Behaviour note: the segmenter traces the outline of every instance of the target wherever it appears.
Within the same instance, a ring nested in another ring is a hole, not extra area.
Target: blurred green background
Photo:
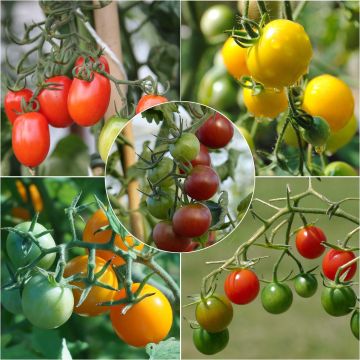
[[[21,315],[13,315],[1,306],[1,359],[58,359],[62,345],[62,339],[64,339],[72,357],[80,359],[112,359],[127,358],[146,359],[150,357],[143,348],[137,348],[129,346],[120,340],[114,332],[108,314],[101,315],[96,317],[84,317],[73,314],[67,323],[55,330],[44,330],[33,326]],[[107,203],[104,182],[104,178],[37,178],[33,179],[21,178],[1,178],[1,227],[13,226],[24,220],[13,216],[11,211],[16,207],[26,208],[30,213],[34,212],[32,205],[23,201],[16,187],[16,181],[21,180],[26,187],[35,183],[41,195],[44,205],[39,217],[39,222],[47,228],[54,230],[53,235],[56,244],[65,243],[71,240],[70,226],[64,211],[65,207],[69,207],[74,197],[82,192],[79,204],[87,204],[93,202],[95,194],[102,202]],[[156,260],[173,278],[179,285],[179,275],[180,258],[179,254],[162,253]],[[179,339],[179,309],[174,309],[174,322],[168,337],[174,337]],[[2,231],[1,255],[2,269],[5,265],[6,253],[5,249],[7,232]],[[85,223],[77,216],[75,224],[78,236],[81,240]],[[137,275],[143,278],[149,271],[144,266],[136,264],[133,268]],[[85,222],[97,208],[97,205],[93,204],[82,213]],[[85,254],[85,249],[76,248],[71,251],[70,257]],[[157,276],[153,276],[150,281],[154,281],[161,286],[165,286],[164,282]],[[8,280],[2,279],[2,286]],[[50,271],[55,267],[56,261]]]
[[[318,268],[316,271],[319,287],[316,294],[310,299],[300,298],[294,291],[294,300],[290,310],[280,315],[269,314],[262,308],[260,297],[250,304],[244,306],[234,305],[234,318],[229,327],[230,341],[226,349],[212,357],[219,359],[241,358],[264,359],[351,359],[359,358],[359,343],[352,334],[350,328],[350,315],[336,318],[329,315],[323,309],[320,302],[321,286],[321,279]],[[227,259],[232,256],[237,247],[246,240],[260,227],[260,223],[248,213],[238,228],[219,244],[207,249],[194,253],[182,255],[182,306],[190,302],[186,297],[200,292],[201,280],[216,266],[204,264],[207,261]],[[286,193],[286,185],[289,184],[293,194],[307,190],[308,178],[265,178],[257,177],[254,197],[266,200],[276,197],[283,197]],[[359,178],[324,178],[320,180],[313,178],[313,187],[334,202],[346,197],[359,197]],[[316,225],[322,228],[327,236],[328,242],[333,243],[344,238],[349,231],[357,226],[344,219],[333,217],[330,221],[327,216],[317,215],[306,216],[308,222],[319,220]],[[254,269],[260,278],[271,280],[272,267],[279,255],[279,251],[265,249],[260,247],[252,247],[248,252],[249,258],[268,254],[270,257],[261,261]],[[208,358],[197,351],[192,342],[192,331],[187,322],[182,320],[182,358]],[[288,274],[292,268],[296,274],[297,269],[294,262],[285,258],[280,267],[280,276]],[[359,217],[359,201],[351,201],[344,204],[343,210]],[[301,204],[307,207],[324,207],[323,203],[311,196]],[[182,316],[190,320],[194,320],[195,305],[182,310]],[[273,211],[257,203],[253,207],[266,217],[274,213]],[[302,261],[306,271],[321,263],[320,259]],[[224,274],[219,277],[217,292],[223,293]],[[274,242],[283,244],[285,231],[280,231]],[[359,238],[354,236],[350,244],[355,247],[359,242]],[[293,229],[302,225],[297,216]]]

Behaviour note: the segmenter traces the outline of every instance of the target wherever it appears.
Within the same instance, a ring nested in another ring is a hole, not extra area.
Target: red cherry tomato
[[[334,280],[338,268],[343,265],[355,258],[355,254],[353,252],[340,250],[330,249],[325,255],[323,259],[322,266],[323,272],[325,276],[331,280]],[[345,278],[345,281],[348,281],[352,279],[356,271],[357,267],[357,263],[353,263],[353,264],[347,267],[342,271],[341,271],[340,275],[342,274],[350,268],[349,272]]]
[[[173,219],[173,228],[176,234],[186,237],[197,237],[202,235],[207,232],[211,224],[212,218],[210,210],[205,205],[199,204],[191,204],[180,207],[174,214]]]
[[[313,259],[318,257],[322,255],[325,250],[325,246],[321,243],[326,241],[326,236],[320,228],[313,226],[306,226],[297,233],[296,238],[296,247],[299,253],[304,257],[309,259]]]
[[[109,104],[111,91],[110,81],[102,75],[94,71],[92,81],[87,81],[74,78],[69,91],[68,98],[68,110],[71,117],[79,126],[91,126],[97,123],[104,115]]]
[[[159,95],[145,95],[141,97],[136,107],[136,111],[135,109],[136,114],[137,114],[149,108],[162,103],[170,101],[167,98]]]
[[[21,100],[24,99],[27,104],[33,95],[33,93],[30,89],[24,88],[24,89],[17,91],[8,91],[5,97],[4,102],[4,106],[6,115],[11,124],[13,124],[15,120],[22,112],[21,104]],[[34,109],[36,105],[34,104]]]
[[[260,284],[258,278],[254,272],[248,269],[242,269],[231,272],[227,277],[225,281],[224,288],[226,295],[229,299],[233,303],[242,305],[247,304],[254,300],[257,296],[259,292],[260,288]]]
[[[14,123],[12,131],[12,145],[14,153],[19,162],[28,167],[36,167],[45,159],[48,153],[50,145],[50,138],[49,127],[46,119],[42,114],[35,112],[29,112],[19,116]]]
[[[216,232],[214,231],[210,231],[208,234],[208,239],[205,245],[205,247],[208,247],[216,243]],[[200,248],[200,243],[198,242],[192,241],[186,250],[188,252],[190,252],[196,250]]]
[[[103,55],[102,54],[99,58],[99,62],[104,65],[104,71],[108,73],[110,73],[109,66],[108,62],[105,56]],[[80,67],[84,62],[84,57],[80,56],[81,57],[78,57],[76,61],[74,66],[76,67]],[[89,57],[89,60],[92,62],[94,62],[94,58],[93,57]]]
[[[67,100],[70,87],[72,83],[72,80],[66,76],[55,76],[50,78],[45,81],[47,83],[57,83],[49,88],[46,88],[41,91],[38,97],[40,105],[40,111],[47,119],[49,124],[55,127],[60,128],[64,128],[70,126],[73,122],[68,112],[67,105]]]
[[[188,251],[188,249],[192,239],[188,237],[178,236],[174,231],[171,223],[166,221],[162,221],[157,224],[156,225],[153,230],[153,238],[156,245],[159,249],[167,251],[176,252],[181,252]]]
[[[202,165],[211,166],[211,158],[208,150],[207,147],[202,144],[200,144],[200,151],[196,158],[194,159],[190,162],[193,168],[194,167],[198,165]],[[180,168],[180,173],[182,174],[186,173],[181,169]],[[190,164],[184,164],[188,166]]]
[[[227,118],[217,112],[216,115],[211,117],[200,127],[196,133],[196,135],[201,143],[206,146],[210,148],[216,149],[224,147],[231,141],[234,132],[234,128],[231,122]]]
[[[184,183],[184,189],[187,194],[191,197],[196,200],[207,200],[211,198],[216,192],[219,186],[219,178],[215,170],[208,166],[198,165],[191,170]]]

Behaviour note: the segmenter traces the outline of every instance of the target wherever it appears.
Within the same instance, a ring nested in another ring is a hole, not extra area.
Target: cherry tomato
[[[248,269],[240,269],[232,272],[227,276],[224,284],[224,288],[226,295],[233,303],[242,305],[247,304],[254,300],[257,296],[259,292],[260,288],[260,284],[258,278],[254,272]]]
[[[351,330],[354,336],[358,339],[360,339],[359,336],[359,309],[357,309],[353,312],[350,323]]]
[[[98,142],[98,149],[100,156],[104,162],[106,162],[111,148],[115,140],[121,131],[124,127],[128,119],[124,119],[114,116],[106,121],[99,135]]]
[[[13,126],[12,133],[12,145],[14,153],[18,161],[24,165],[30,167],[35,167],[41,164],[47,156],[50,146],[50,138],[49,127],[46,119],[42,114],[34,112],[31,112],[18,116]]]
[[[356,304],[356,295],[354,291],[351,287],[347,286],[343,286],[339,287],[324,287],[321,297],[321,302],[325,311],[329,314],[333,316],[342,316],[350,313]]]
[[[35,212],[41,212],[43,209],[43,203],[41,195],[36,185],[34,184],[30,184],[28,190],[30,194],[32,205]],[[28,201],[27,191],[25,185],[20,180],[16,180],[15,182],[17,190],[20,196],[24,203],[27,203]]]
[[[22,314],[22,307],[21,302],[20,289],[19,288],[15,288],[9,290],[1,289],[1,305],[9,312],[13,314]],[[3,266],[1,270],[1,278],[2,286],[6,285],[12,282],[11,279],[9,272],[6,266]]]
[[[330,280],[334,280],[337,271],[339,267],[347,263],[355,258],[355,254],[353,252],[340,250],[330,249],[325,255],[322,262],[322,269],[325,276]],[[349,271],[345,278],[345,282],[351,280],[355,274],[357,268],[357,264],[356,262],[341,271],[340,275],[347,271]]]
[[[232,37],[229,37],[224,44],[222,48],[221,53],[225,67],[227,68],[227,70],[234,78],[239,79],[245,75],[249,75],[249,72],[247,68],[246,62],[246,58],[247,50],[238,45]]]
[[[251,152],[254,153],[255,151],[255,147],[253,139],[250,133],[246,128],[239,126],[238,125],[238,129],[241,134],[245,140],[248,144]]]
[[[294,287],[297,294],[302,297],[307,298],[312,296],[316,293],[317,287],[318,286],[316,278],[313,274],[307,273],[302,273],[298,275],[297,275],[294,280]]]
[[[209,166],[211,165],[211,158],[208,150],[207,147],[200,143],[200,150],[198,154],[195,159],[194,159],[190,162],[191,163],[187,162],[185,164],[188,168],[190,165],[190,163],[192,167],[194,167],[198,165],[202,165]],[[186,173],[181,169],[180,168],[180,173],[182,174]]]
[[[42,253],[36,244],[31,243],[29,248],[23,246],[29,244],[24,242],[24,238],[16,233],[10,232],[7,237],[6,242],[6,247],[7,253],[11,261],[16,268],[22,267],[31,263]],[[56,245],[52,235],[48,233],[38,238],[37,239],[40,246],[45,249],[54,248]],[[49,253],[42,258],[37,262],[37,266],[44,269],[49,269],[55,261],[56,255],[55,253]],[[15,226],[15,229],[26,232],[30,231],[31,221],[26,221]],[[43,225],[36,223],[31,233],[36,236],[48,230]]]
[[[357,176],[357,173],[355,169],[348,164],[344,162],[338,161],[334,161],[336,162],[332,162],[325,167],[324,171],[324,175],[327,176]]]
[[[284,312],[288,310],[292,303],[293,299],[293,295],[291,290],[287,284],[281,283],[272,282],[264,287],[261,293],[261,299],[264,309],[270,313],[275,314],[279,314]]]
[[[21,207],[13,207],[11,210],[11,216],[18,219],[25,220],[23,221],[30,220],[31,218],[31,214],[29,210],[25,208]]]
[[[52,329],[57,328],[66,322],[70,317],[73,311],[74,305],[74,298],[71,289],[51,281],[45,275],[35,275],[25,284],[22,294],[22,306],[23,312],[28,321],[33,325],[45,329]]]
[[[122,312],[125,306],[124,304],[112,306],[110,316],[113,328],[120,339],[129,345],[137,347],[143,347],[150,343],[158,343],[167,337],[173,322],[173,315],[171,306],[168,300],[162,292],[153,286],[146,284],[141,291],[139,297],[149,294],[154,294],[147,297],[135,304],[124,314]],[[121,289],[116,295],[115,301],[126,297],[125,289]],[[131,286],[133,294],[139,287],[140,283],[135,283]]]
[[[79,289],[85,289],[85,285],[83,281],[72,281],[71,285],[77,286],[72,289],[75,302],[74,313],[84,316],[96,316],[109,310],[109,307],[97,305],[100,304],[98,303],[112,301],[116,293],[116,291],[98,286],[97,285],[93,286],[88,295],[81,305],[77,306],[78,303],[82,294],[82,290]],[[64,273],[64,277],[66,278],[79,273],[83,273],[80,275],[86,277],[88,273],[88,263],[89,259],[87,255],[82,256],[78,256],[69,261],[66,265]],[[102,283],[112,287],[112,288],[117,289],[118,287],[118,283],[116,275],[112,268],[109,266],[103,274],[97,279]],[[94,273],[95,275],[102,270],[107,261],[97,256],[95,258],[95,264]]]
[[[217,192],[219,185],[220,180],[215,170],[208,166],[198,165],[193,168],[190,172],[185,180],[184,185],[184,189],[186,193],[192,198],[196,200],[208,200]]]
[[[105,72],[110,73],[109,65],[107,60],[105,56],[103,55],[101,55],[97,60],[104,66],[104,70]],[[78,57],[75,63],[74,67],[79,67],[83,65],[84,61],[84,57],[80,56],[81,57]],[[89,57],[88,56],[87,61],[91,61],[89,62],[94,63],[94,59],[92,57]]]
[[[169,149],[171,154],[175,160],[182,162],[187,162],[195,159],[199,155],[200,149],[200,143],[198,139],[194,134],[190,133],[183,133],[176,141],[174,144],[171,144]]]
[[[197,237],[202,235],[207,232],[211,224],[212,218],[210,210],[205,205],[199,204],[193,204],[185,205],[180,208],[174,213],[173,220],[173,228],[175,233],[181,236],[186,237]]]
[[[202,328],[211,333],[215,333],[220,332],[226,329],[232,320],[233,316],[233,308],[231,302],[225,296],[214,293],[214,294],[208,297],[203,301],[201,301],[197,304],[195,313],[197,321]]]
[[[330,135],[330,128],[328,124],[325,120],[320,117],[314,117],[313,119],[313,123],[309,129],[304,129],[302,133],[304,140],[312,145],[316,147],[321,147],[325,145]]]
[[[288,123],[285,132],[283,136],[283,140],[288,146],[295,147],[297,148],[299,145],[296,133],[291,123]],[[277,127],[276,129],[278,134],[280,134],[283,128],[286,118],[281,118],[278,122]],[[300,138],[302,146],[306,143],[305,142],[301,136],[300,134]]]
[[[215,116],[212,116],[197,130],[196,135],[201,143],[206,146],[210,148],[217,149],[225,147],[231,141],[234,132],[234,128],[231,122],[227,118],[223,116],[219,113],[216,113]]]
[[[198,328],[193,331],[193,341],[196,348],[200,353],[207,355],[213,355],[223,350],[227,345],[229,341],[229,333],[228,329],[215,333],[209,332],[201,328]]]
[[[171,223],[166,221],[161,221],[154,226],[153,233],[153,238],[156,245],[159,249],[167,251],[176,252],[183,252],[188,251],[190,245],[192,240],[191,238],[177,235],[174,231]]]
[[[87,222],[83,232],[83,241],[91,243],[105,243],[109,242],[111,238],[112,232],[111,230],[106,230],[98,231],[99,229],[109,225],[109,221],[106,215],[102,209],[98,209],[89,219]],[[143,249],[144,245],[141,241],[136,246],[134,238],[130,235],[126,236],[124,240],[117,234],[115,237],[115,246],[125,251],[130,247],[132,247],[140,252]],[[120,256],[116,255],[110,250],[106,250],[96,249],[96,256],[100,257],[107,261],[112,259],[112,264],[116,266],[120,266],[126,263]]]
[[[318,116],[323,118],[329,125],[333,133],[335,133],[344,127],[350,120],[354,112],[354,98],[351,90],[345,82],[331,75],[325,74],[314,78],[308,83],[305,89],[303,97],[303,109],[312,116]]]
[[[278,19],[270,22],[262,29],[261,36],[255,45],[249,48],[247,56],[247,65],[250,73],[255,80],[263,84],[267,87],[271,87],[280,89],[287,86],[294,84],[302,75],[306,73],[309,66],[312,55],[312,47],[309,38],[302,25],[295,22],[283,19]]]
[[[67,101],[69,113],[74,122],[81,126],[91,126],[97,123],[104,115],[109,105],[111,90],[110,81],[105,77],[97,72],[93,72],[93,78],[91,81],[87,81],[75,78],[74,79],[69,90],[68,99]]]
[[[147,95],[143,95],[140,99],[136,107],[135,113],[137,114],[142,112],[149,108],[169,101],[166,97],[158,95],[148,94]]]
[[[341,129],[335,133],[331,133],[326,144],[326,152],[331,154],[335,153],[341,148],[348,144],[352,139],[355,135],[357,131],[357,121],[355,115],[353,115],[348,123]]]
[[[244,88],[243,91],[243,95],[244,103],[248,111],[252,114],[257,117],[263,117],[274,118],[287,109],[288,103],[286,95],[283,89],[276,91],[272,89],[266,89],[262,90],[259,94],[254,94],[252,89]]]
[[[304,257],[309,259],[313,259],[318,257],[322,255],[325,250],[323,243],[327,240],[325,235],[322,230],[318,227],[314,226],[306,226],[296,233],[296,246],[299,253]]]
[[[57,128],[64,128],[70,126],[73,122],[69,114],[67,107],[67,100],[72,80],[66,76],[61,75],[52,77],[46,80],[45,83],[56,83],[56,85],[52,85],[48,88],[43,89],[39,94],[38,98],[40,105],[40,111],[47,119],[49,124]]]
[[[171,173],[173,169],[174,165],[173,160],[169,158],[164,157],[154,168],[148,170],[148,174],[147,175],[150,182],[154,185],[161,185],[161,187],[168,187],[173,185],[174,184],[174,180],[172,176],[167,177],[165,180],[161,181],[165,176]],[[158,183],[160,180],[161,182],[162,183]]]
[[[176,198],[175,192],[171,189],[166,189],[166,191],[162,189],[157,193],[147,198],[147,208],[151,215],[159,219],[163,219],[164,220],[169,218],[170,211],[174,206],[175,196]]]
[[[4,107],[6,115],[11,124],[14,124],[16,118],[23,112],[22,110],[21,103],[23,98],[26,104],[30,101],[30,100],[33,95],[33,93],[30,89],[24,88],[24,89],[17,91],[8,91],[4,99]],[[37,104],[33,104],[33,108],[35,108]]]

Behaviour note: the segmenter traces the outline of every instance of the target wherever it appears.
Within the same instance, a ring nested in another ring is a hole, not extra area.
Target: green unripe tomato
[[[116,116],[113,116],[105,122],[103,127],[100,132],[98,140],[98,149],[100,156],[105,163],[106,161],[110,150],[115,140],[121,131],[124,127],[128,119],[123,119]]]
[[[169,149],[171,154],[176,161],[187,163],[196,158],[200,151],[200,143],[198,139],[195,134],[189,133],[183,133],[176,141],[175,143],[170,145]]]
[[[164,157],[155,167],[149,170],[148,171],[148,178],[152,184],[155,184],[162,179],[173,170],[173,168],[174,164],[172,159]],[[164,187],[169,187],[173,185],[174,184],[174,180],[171,176],[169,177],[168,177],[158,185]]]
[[[20,291],[17,287],[16,289],[7,290],[3,289],[1,291],[1,303],[4,308],[8,311],[13,314],[20,314],[22,313],[22,309]],[[5,266],[3,267],[2,268],[1,274],[2,286],[6,285],[10,283],[10,275],[8,271],[6,266]]]
[[[246,128],[239,126],[238,125],[238,129],[248,144],[250,149],[253,154],[255,150],[255,147],[254,142],[250,133]]]
[[[299,147],[296,133],[292,125],[289,123],[287,126],[285,131],[283,135],[283,140],[288,146],[295,147]],[[277,124],[276,130],[279,135],[284,125],[286,118],[282,117],[280,120]],[[306,144],[305,143],[300,134],[300,136],[302,145]]]
[[[13,265],[17,268],[22,267],[30,263],[36,259],[41,253],[39,248],[35,243],[30,244],[30,248],[29,251],[24,251],[23,245],[24,241],[23,237],[15,233],[10,232],[8,236],[6,241],[6,245],[7,253]],[[56,246],[55,242],[52,236],[49,233],[42,236],[37,239],[40,246],[46,249],[51,248]],[[43,257],[36,265],[44,269],[49,269],[53,263],[56,257],[56,253],[50,253]],[[43,225],[36,223],[31,233],[35,236],[48,230]],[[25,232],[30,230],[31,222],[27,221],[19,224],[14,228]]]
[[[312,296],[316,293],[318,284],[315,276],[312,274],[306,273],[308,274],[300,274],[294,278],[294,287],[297,294],[302,297],[307,298]]]
[[[166,191],[162,190],[158,194],[148,197],[147,202],[147,208],[151,215],[159,219],[165,220],[169,218],[169,211],[173,208],[175,199],[175,191],[171,189],[167,189]]]
[[[320,117],[313,117],[313,123],[311,127],[311,128],[303,130],[303,137],[307,142],[316,147],[321,147],[325,145],[330,135],[330,128],[328,123]]]
[[[264,287],[261,293],[261,299],[264,309],[270,313],[275,314],[279,314],[284,312],[288,310],[292,303],[293,299],[293,295],[291,290],[288,285],[283,283],[279,283],[273,282]]]
[[[229,333],[228,329],[215,333],[211,333],[202,328],[198,328],[193,331],[193,341],[195,346],[200,353],[207,355],[213,355],[223,350],[227,346],[229,339]]]
[[[354,336],[358,339],[360,339],[359,336],[359,309],[357,309],[353,312],[350,323],[351,329],[352,332]]]
[[[329,164],[325,167],[324,172],[325,176],[357,176],[357,173],[353,167],[352,167],[348,164],[344,162],[338,161]]]
[[[345,315],[351,312],[356,303],[356,295],[353,289],[347,286],[339,287],[334,288],[330,287],[325,287],[322,292],[321,298],[321,302],[326,312],[331,315],[336,317]]]
[[[223,32],[233,28],[236,14],[231,8],[224,4],[220,4],[218,5],[210,6],[203,14],[200,21],[200,28],[204,36],[208,42],[213,44],[218,43],[224,40],[228,36]]]

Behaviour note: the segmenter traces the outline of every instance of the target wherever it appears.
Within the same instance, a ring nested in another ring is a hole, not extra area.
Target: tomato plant
[[[193,341],[195,346],[197,350],[203,354],[208,355],[213,355],[223,350],[227,346],[229,339],[229,332],[227,328],[222,331],[214,333],[206,331],[206,329],[198,328],[193,330]]]
[[[173,162],[170,158],[164,157],[164,158],[160,160],[156,167],[151,168],[148,172],[148,180],[154,185],[160,182],[162,187],[168,187],[173,185],[174,181],[172,177],[168,176],[171,172],[174,166]]]
[[[356,303],[356,297],[355,293],[351,287],[343,286],[339,287],[325,287],[322,292],[321,297],[321,302],[325,311],[329,314],[333,316],[343,316],[351,312]]]
[[[158,95],[152,94],[146,94],[141,97],[136,107],[135,113],[137,114],[140,113],[149,108],[169,101],[166,97]]]
[[[170,152],[174,159],[181,162],[188,162],[195,159],[199,155],[200,149],[200,145],[199,141],[195,135],[191,133],[183,133],[176,141],[175,143],[170,145]]]
[[[313,274],[309,273],[302,273],[298,275],[297,275],[294,280],[294,287],[297,294],[302,297],[307,298],[313,296],[316,292],[318,286],[316,278]]]
[[[355,254],[353,252],[349,251],[330,249],[323,258],[322,265],[322,269],[325,276],[330,280],[334,280],[339,267],[344,265],[355,258]],[[355,274],[357,268],[357,264],[353,262],[353,264],[347,267],[340,272],[340,275],[347,271],[345,279],[347,281],[351,280]]]
[[[33,92],[29,89],[25,88],[17,91],[8,91],[4,99],[4,107],[6,115],[11,124],[14,124],[16,118],[23,113],[22,104],[22,100],[25,106],[29,102],[33,95]]]
[[[299,253],[304,257],[309,259],[313,259],[318,257],[322,255],[325,250],[325,248],[322,242],[326,242],[326,237],[322,230],[318,227],[314,226],[307,226],[298,231],[296,235],[296,247]]]
[[[174,200],[176,195],[174,190],[170,189],[164,189],[153,195],[148,197],[146,202],[147,208],[151,215],[157,218],[162,220],[169,219],[170,215],[170,211],[174,208]]]
[[[190,163],[192,167],[199,165],[211,166],[211,158],[208,150],[206,146],[202,144],[200,144],[200,150],[198,154],[194,159],[189,162],[185,163],[186,166],[189,166]],[[181,169],[180,168],[180,173],[183,174],[186,172]]]

